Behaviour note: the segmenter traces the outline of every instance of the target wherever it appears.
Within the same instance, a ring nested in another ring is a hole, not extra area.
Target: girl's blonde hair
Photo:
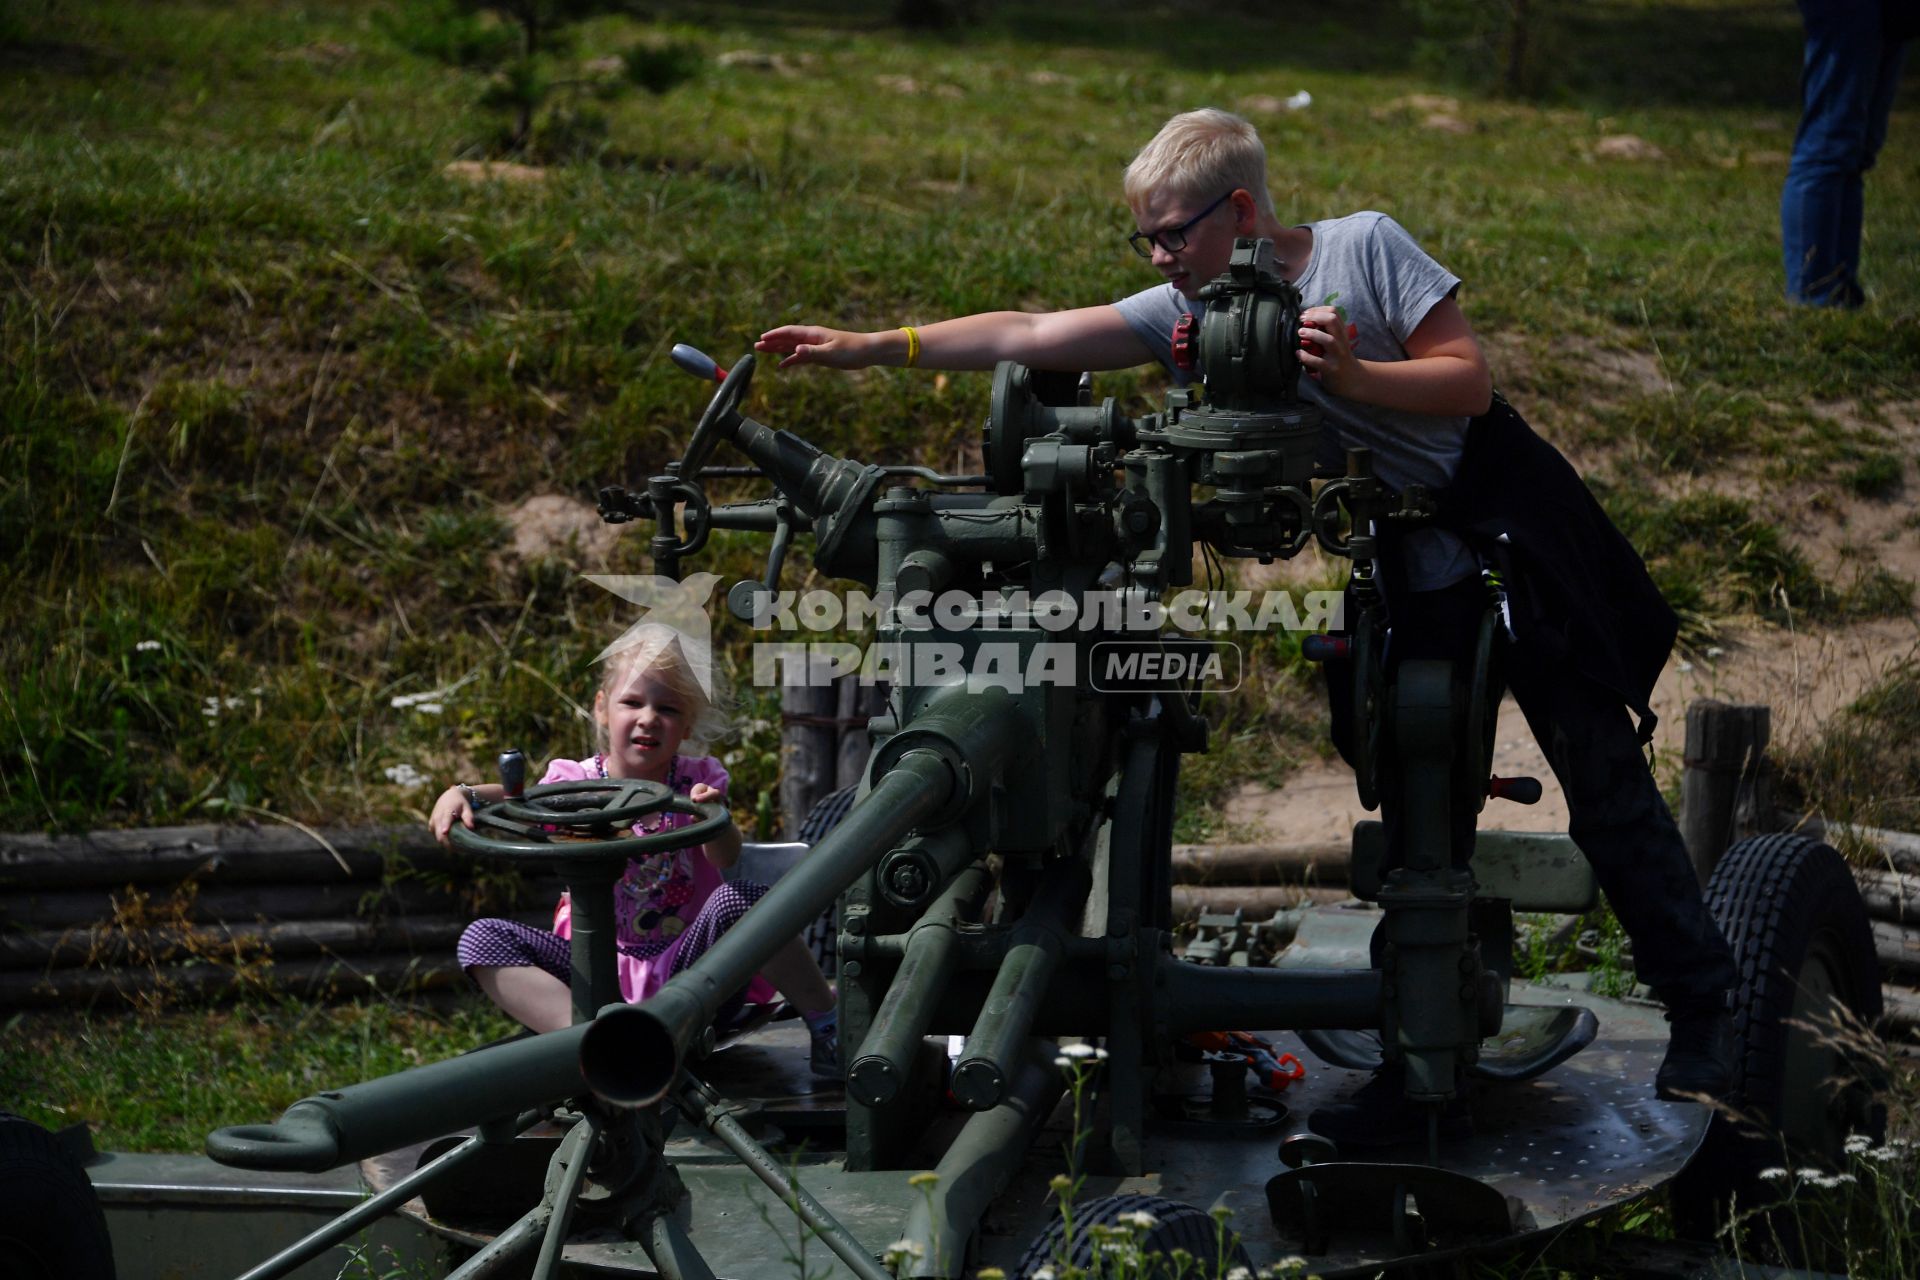
[[[689,726],[686,744],[697,755],[708,751],[712,743],[732,732],[731,697],[724,678],[713,663],[710,645],[666,624],[641,621],[598,655],[604,668],[598,692],[610,702],[627,683],[643,674],[651,674],[687,703]],[[610,748],[605,717],[595,717],[596,748],[604,753]]]
[[[1211,201],[1234,189],[1244,188],[1253,196],[1260,214],[1276,216],[1267,184],[1266,152],[1255,127],[1241,116],[1215,108],[1204,108],[1173,116],[1140,151],[1125,170],[1123,189],[1128,205],[1137,207],[1151,192],[1163,191],[1197,202]]]

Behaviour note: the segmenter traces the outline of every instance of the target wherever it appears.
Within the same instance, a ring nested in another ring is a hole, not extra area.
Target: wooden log
[[[1884,1015],[1882,1025],[1883,1033],[1889,1038],[1913,1039],[1920,1030],[1920,992],[1910,988],[1889,986],[1883,989]]]
[[[289,827],[234,825],[98,831],[79,835],[0,834],[0,889],[67,888],[173,883],[194,876],[238,883],[270,881],[342,881],[352,878],[380,878],[393,856],[403,857],[413,868],[441,870],[473,865],[472,859],[438,847],[423,826],[411,825],[322,829],[324,845],[308,834]]]
[[[1873,935],[1876,956],[1883,975],[1890,980],[1910,983],[1920,978],[1920,928],[1909,929],[1888,921],[1874,920],[1870,922]]]
[[[1687,709],[1680,828],[1691,860],[1703,887],[1722,853],[1746,828],[1757,826],[1757,815],[1772,813],[1765,780],[1764,755],[1770,736],[1770,708],[1763,706],[1735,706],[1708,699],[1697,700]]]
[[[838,700],[838,717],[841,722],[837,748],[834,790],[858,784],[864,776],[871,749],[868,721],[885,711],[888,688],[884,683],[862,684],[856,675],[840,677]]]
[[[65,968],[86,965],[104,967],[155,960],[174,963],[189,957],[243,960],[266,956],[276,960],[320,954],[342,955],[388,951],[430,956],[450,955],[471,917],[463,914],[364,920],[325,920],[267,923],[232,923],[183,929],[171,926],[127,931],[105,923],[69,929],[0,934],[0,970]],[[507,917],[542,929],[551,924],[550,911],[512,913]]]
[[[46,973],[0,972],[0,1008],[32,1008],[120,1001],[155,994],[169,1000],[219,1000],[235,997],[266,982],[274,988],[317,998],[450,988],[467,981],[452,956],[429,960],[403,954],[376,954],[348,959],[323,957],[236,968],[212,964],[161,968],[59,969]]]
[[[1789,821],[1788,828],[1839,847],[1851,844],[1870,846],[1884,862],[1885,869],[1905,875],[1920,877],[1920,835],[1828,820],[1813,815],[1803,820]]]
[[[1344,901],[1352,895],[1343,887],[1261,886],[1204,886],[1176,885],[1172,891],[1173,912],[1176,919],[1185,919],[1198,914],[1230,914],[1237,909],[1243,912],[1243,919],[1249,922],[1268,919],[1279,912],[1307,902],[1318,903]]]
[[[120,921],[143,924],[241,922],[272,920],[354,919],[383,912],[412,914],[459,913],[462,909],[458,895],[450,890],[417,883],[403,883],[384,888],[376,882],[350,882],[338,884],[250,884],[190,891],[157,887],[138,905],[132,893],[100,890],[60,890],[13,894],[0,903],[7,926],[51,931],[116,920],[116,904]]]
[[[827,674],[830,666],[826,659],[809,657],[804,681],[782,685],[782,764],[780,790],[783,826],[786,840],[797,839],[799,828],[812,806],[835,788],[838,695]]]
[[[1172,852],[1172,875],[1174,884],[1199,885],[1248,885],[1311,882],[1327,885],[1347,885],[1351,846],[1346,841],[1315,844],[1279,845],[1247,844],[1209,844],[1174,845]]]
[[[1908,878],[1893,873],[1856,869],[1854,875],[1870,918],[1882,921],[1920,925],[1920,878]]]

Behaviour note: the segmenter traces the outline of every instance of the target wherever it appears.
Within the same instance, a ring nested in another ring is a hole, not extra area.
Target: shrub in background
[[[586,19],[629,12],[624,0],[409,0],[400,10],[387,14],[382,25],[396,41],[413,52],[487,75],[478,105],[503,115],[506,122],[491,151],[534,159],[562,159],[592,153],[605,144],[606,120],[587,100],[609,98],[630,83],[659,96],[699,73],[700,50],[685,44],[645,44],[579,62],[575,45],[576,26]]]
[[[1539,97],[1547,88],[1547,68],[1552,65],[1559,18],[1569,0],[1410,0],[1410,10],[1418,29],[1415,45],[1416,62],[1424,69],[1448,79],[1464,81],[1476,87],[1493,88],[1514,96]]]

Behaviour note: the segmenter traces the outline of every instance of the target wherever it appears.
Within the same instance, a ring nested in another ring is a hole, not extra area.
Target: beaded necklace
[[[645,898],[657,892],[667,883],[676,867],[679,850],[665,850],[650,855],[643,861],[635,860],[641,873],[636,879],[635,892]],[[661,812],[650,827],[644,820],[636,824],[636,829],[640,835],[650,835],[664,830],[673,815],[670,810]],[[677,758],[669,763],[666,785],[670,793],[677,791]],[[608,778],[604,753],[597,753],[595,757],[596,772],[601,779]]]

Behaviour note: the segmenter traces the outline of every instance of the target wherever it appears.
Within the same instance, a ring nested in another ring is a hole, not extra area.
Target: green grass
[[[639,480],[676,453],[701,405],[701,391],[663,358],[682,339],[730,359],[766,326],[794,318],[874,326],[987,308],[1067,306],[1110,299],[1151,282],[1123,245],[1117,175],[1135,147],[1176,109],[1310,89],[1309,111],[1261,116],[1282,215],[1306,218],[1381,207],[1467,280],[1463,303],[1497,354],[1497,377],[1534,421],[1635,489],[1765,467],[1874,499],[1896,492],[1906,459],[1864,426],[1838,426],[1812,408],[1843,403],[1868,423],[1920,390],[1920,233],[1904,212],[1920,202],[1910,86],[1868,189],[1867,274],[1877,302],[1856,315],[1789,312],[1780,305],[1774,206],[1792,126],[1799,33],[1790,8],[1708,0],[1678,6],[1609,0],[1557,12],[1564,58],[1533,101],[1498,98],[1415,66],[1402,5],[1370,0],[1303,24],[1236,9],[1204,24],[1176,5],[1001,5],[962,33],[902,34],[879,0],[788,11],[741,3],[677,6],[670,21],[604,18],[581,30],[577,57],[644,44],[697,49],[696,75],[661,97],[637,91],[601,102],[604,144],[534,184],[475,185],[443,175],[447,162],[482,154],[492,131],[475,73],[414,51],[398,3],[16,3],[0,26],[0,89],[13,109],[0,163],[0,535],[13,552],[0,567],[0,826],[29,828],[188,820],[218,799],[331,822],[422,813],[426,794],[389,787],[382,770],[406,762],[436,780],[469,774],[509,741],[537,755],[582,749],[582,733],[553,689],[586,694],[586,661],[617,622],[609,598],[576,583],[570,556],[528,565],[512,554],[499,512],[527,495]],[[764,373],[750,411],[831,448],[886,461],[948,461],[985,412],[986,378]],[[1750,609],[1796,554],[1760,507],[1729,508],[1694,540],[1739,536],[1765,564],[1687,603],[1705,614]],[[1316,731],[1285,705],[1275,719],[1241,718],[1216,738],[1257,742],[1303,752]],[[1427,131],[1403,98],[1456,92],[1467,135]],[[390,705],[394,694],[443,687],[475,675],[439,718]],[[1593,144],[1626,131],[1659,145],[1663,162],[1607,161]],[[737,746],[755,788],[770,784],[771,728]],[[1149,408],[1156,374],[1106,378],[1102,390]],[[755,570],[760,550],[743,538],[709,562],[730,575]],[[1657,385],[1622,386],[1606,354],[1653,362]],[[719,65],[735,49],[778,55],[785,72]],[[1229,784],[1226,766],[1192,780],[1190,809]],[[612,552],[614,570],[644,570],[640,538]]]
[[[445,1059],[513,1033],[518,1028],[475,993],[441,1011],[385,999],[326,1005],[259,997],[229,1009],[144,1013],[122,1012],[33,1011],[13,1014],[0,1028],[0,1097],[9,1109],[53,1129],[86,1120],[102,1149],[198,1152],[210,1130],[242,1117],[269,1120],[302,1096]]]
[[[1842,822],[1901,830],[1920,830],[1920,669],[1915,660],[1920,654],[1911,654],[1825,726],[1817,739],[1789,755],[1782,763],[1790,791],[1788,800]]]

